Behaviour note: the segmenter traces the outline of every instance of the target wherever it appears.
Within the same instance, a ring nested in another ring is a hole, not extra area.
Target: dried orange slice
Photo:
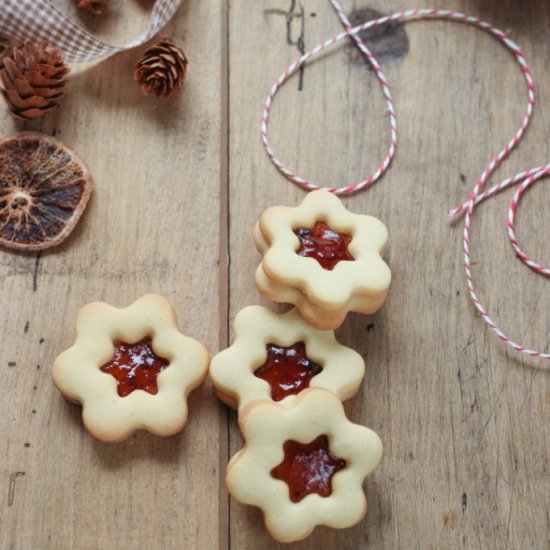
[[[58,245],[71,233],[84,210],[89,199],[93,186],[93,181],[89,171],[76,154],[54,138],[37,133],[23,132],[6,138],[0,141],[0,245],[15,249],[34,251],[42,250]]]

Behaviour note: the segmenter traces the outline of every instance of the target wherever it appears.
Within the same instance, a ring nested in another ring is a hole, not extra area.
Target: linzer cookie
[[[341,401],[353,397],[360,385],[366,368],[361,356],[353,350],[338,343],[333,331],[322,331],[307,324],[295,309],[281,315],[260,306],[249,306],[238,313],[234,322],[235,339],[232,345],[215,356],[211,362],[210,375],[215,391],[219,398],[231,407],[241,409],[252,401],[260,399],[279,401],[290,399],[309,387],[325,388],[336,394]]]
[[[102,302],[90,303],[79,311],[77,322],[77,336],[74,345],[59,356],[53,365],[53,378],[56,386],[69,401],[82,404],[84,425],[93,436],[103,441],[120,441],[136,430],[143,429],[160,436],[168,436],[182,430],[187,418],[187,395],[201,384],[207,374],[208,356],[204,346],[179,332],[174,310],[162,296],[152,294],[144,296],[125,309],[118,309]]]
[[[355,214],[348,211],[336,196],[325,191],[315,191],[308,194],[298,207],[275,206],[267,209],[262,215],[254,231],[254,240],[257,248],[263,258],[256,272],[256,285],[261,295],[270,300],[294,304],[308,323],[325,330],[334,329],[340,326],[349,311],[370,314],[379,309],[385,301],[391,280],[391,273],[381,256],[385,248],[388,236],[386,228],[382,222],[371,216]]]
[[[367,502],[362,487],[363,479],[379,464],[382,454],[382,444],[376,432],[347,420],[341,401],[333,393],[322,389],[313,388],[302,391],[295,399],[278,404],[268,401],[251,402],[242,410],[238,421],[246,444],[229,462],[226,477],[226,484],[231,495],[241,503],[259,507],[263,511],[266,528],[274,538],[281,542],[292,542],[306,538],[318,524],[336,528],[347,528],[359,522],[367,511]]]

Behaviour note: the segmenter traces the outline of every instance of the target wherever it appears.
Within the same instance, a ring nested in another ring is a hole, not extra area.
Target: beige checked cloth
[[[0,0],[0,34],[18,40],[31,39],[35,41],[40,41],[44,40],[60,48],[64,52],[67,62],[80,62],[89,61],[138,46],[153,37],[174,15],[182,0],[157,0],[154,5],[148,30],[129,44],[121,47],[117,47],[106,44],[75,24],[57,8],[47,0]]]

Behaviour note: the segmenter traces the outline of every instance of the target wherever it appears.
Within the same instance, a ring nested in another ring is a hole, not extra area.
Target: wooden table
[[[232,318],[244,306],[260,302],[252,280],[258,258],[250,239],[255,220],[269,204],[297,204],[304,193],[286,182],[272,167],[258,142],[260,106],[271,83],[300,52],[341,29],[328,1],[296,0],[186,0],[166,32],[182,44],[191,62],[184,92],[166,102],[142,96],[131,75],[142,50],[125,53],[86,70],[75,68],[63,107],[45,120],[21,126],[4,113],[0,118],[2,136],[24,128],[56,135],[87,159],[97,184],[91,205],[72,236],[59,249],[39,255],[0,251],[1,334],[0,365],[0,549],[261,549],[278,547],[263,530],[260,512],[231,501],[222,483],[227,458],[242,446],[235,415],[215,400],[208,383],[190,397],[190,422],[181,434],[164,440],[141,432],[116,446],[98,442],[82,429],[80,407],[69,405],[53,387],[50,372],[54,357],[73,342],[75,314],[82,305],[100,299],[121,307],[150,291],[164,293],[176,308],[183,331],[205,343],[212,355],[229,344]],[[383,462],[366,481],[370,512],[356,528],[337,532],[322,527],[295,548],[544,549],[550,547],[550,375],[544,364],[508,351],[485,327],[468,300],[462,267],[461,226],[449,223],[446,210],[466,198],[485,162],[504,145],[520,122],[526,100],[522,79],[508,52],[486,34],[470,27],[442,22],[415,22],[377,38],[384,51],[384,68],[394,89],[400,124],[400,150],[388,175],[370,191],[344,201],[351,210],[376,215],[387,223],[392,241],[386,257],[394,275],[390,296],[384,308],[372,318],[352,314],[338,333],[341,340],[361,352],[368,365],[362,391],[345,406],[351,419],[377,430],[386,446]],[[299,173],[328,184],[349,182],[373,171],[386,152],[388,132],[380,88],[353,48],[345,44],[306,69],[283,90],[273,112],[272,135],[277,152]],[[509,192],[482,206],[474,222],[471,247],[480,296],[500,325],[515,338],[545,350],[549,339],[549,285],[514,259],[504,233]],[[543,0],[440,0],[433,6],[464,10],[494,22],[522,46],[537,78],[538,102],[535,119],[522,146],[497,174],[502,177],[549,160],[548,130],[550,91],[550,4]],[[518,233],[533,256],[549,264],[549,187],[541,184],[525,197]],[[105,18],[81,18],[82,24],[118,44],[138,34],[146,25],[150,2],[114,2]],[[342,2],[358,21],[364,8],[388,10],[384,0]],[[391,8],[417,7],[417,0],[395,0]],[[70,0],[55,2],[79,18]]]

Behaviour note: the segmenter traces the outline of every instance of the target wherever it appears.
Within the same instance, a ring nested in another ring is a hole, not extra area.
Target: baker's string
[[[289,66],[273,85],[266,99],[261,124],[261,139],[267,154],[278,170],[288,179],[306,190],[323,189],[338,195],[349,195],[371,186],[386,172],[395,154],[397,142],[397,125],[394,104],[390,87],[379,63],[361,39],[359,33],[371,28],[393,22],[402,22],[421,19],[443,19],[470,24],[487,32],[499,40],[514,56],[524,76],[527,92],[527,108],[521,125],[507,144],[488,164],[478,179],[467,201],[450,211],[451,216],[464,214],[463,233],[464,266],[470,298],[483,319],[496,335],[509,346],[522,353],[539,358],[550,359],[550,354],[525,347],[513,341],[493,322],[477,296],[471,271],[471,260],[469,246],[469,239],[472,215],[476,205],[513,184],[523,181],[510,203],[507,226],[510,242],[519,259],[538,273],[549,276],[550,270],[534,261],[522,250],[515,236],[515,216],[523,193],[537,181],[550,174],[550,165],[542,166],[519,173],[484,191],[484,186],[494,171],[520,142],[532,118],[535,101],[535,90],[531,71],[520,48],[504,32],[485,21],[463,13],[437,9],[415,9],[401,11],[363,23],[357,26],[352,26],[337,0],[329,0],[343,25],[345,30],[307,52]],[[383,161],[374,173],[364,180],[344,186],[324,187],[300,177],[277,157],[269,141],[268,133],[271,110],[276,93],[292,75],[315,56],[348,37],[352,39],[374,71],[375,75],[381,86],[386,103],[390,126],[390,143],[388,151]]]

